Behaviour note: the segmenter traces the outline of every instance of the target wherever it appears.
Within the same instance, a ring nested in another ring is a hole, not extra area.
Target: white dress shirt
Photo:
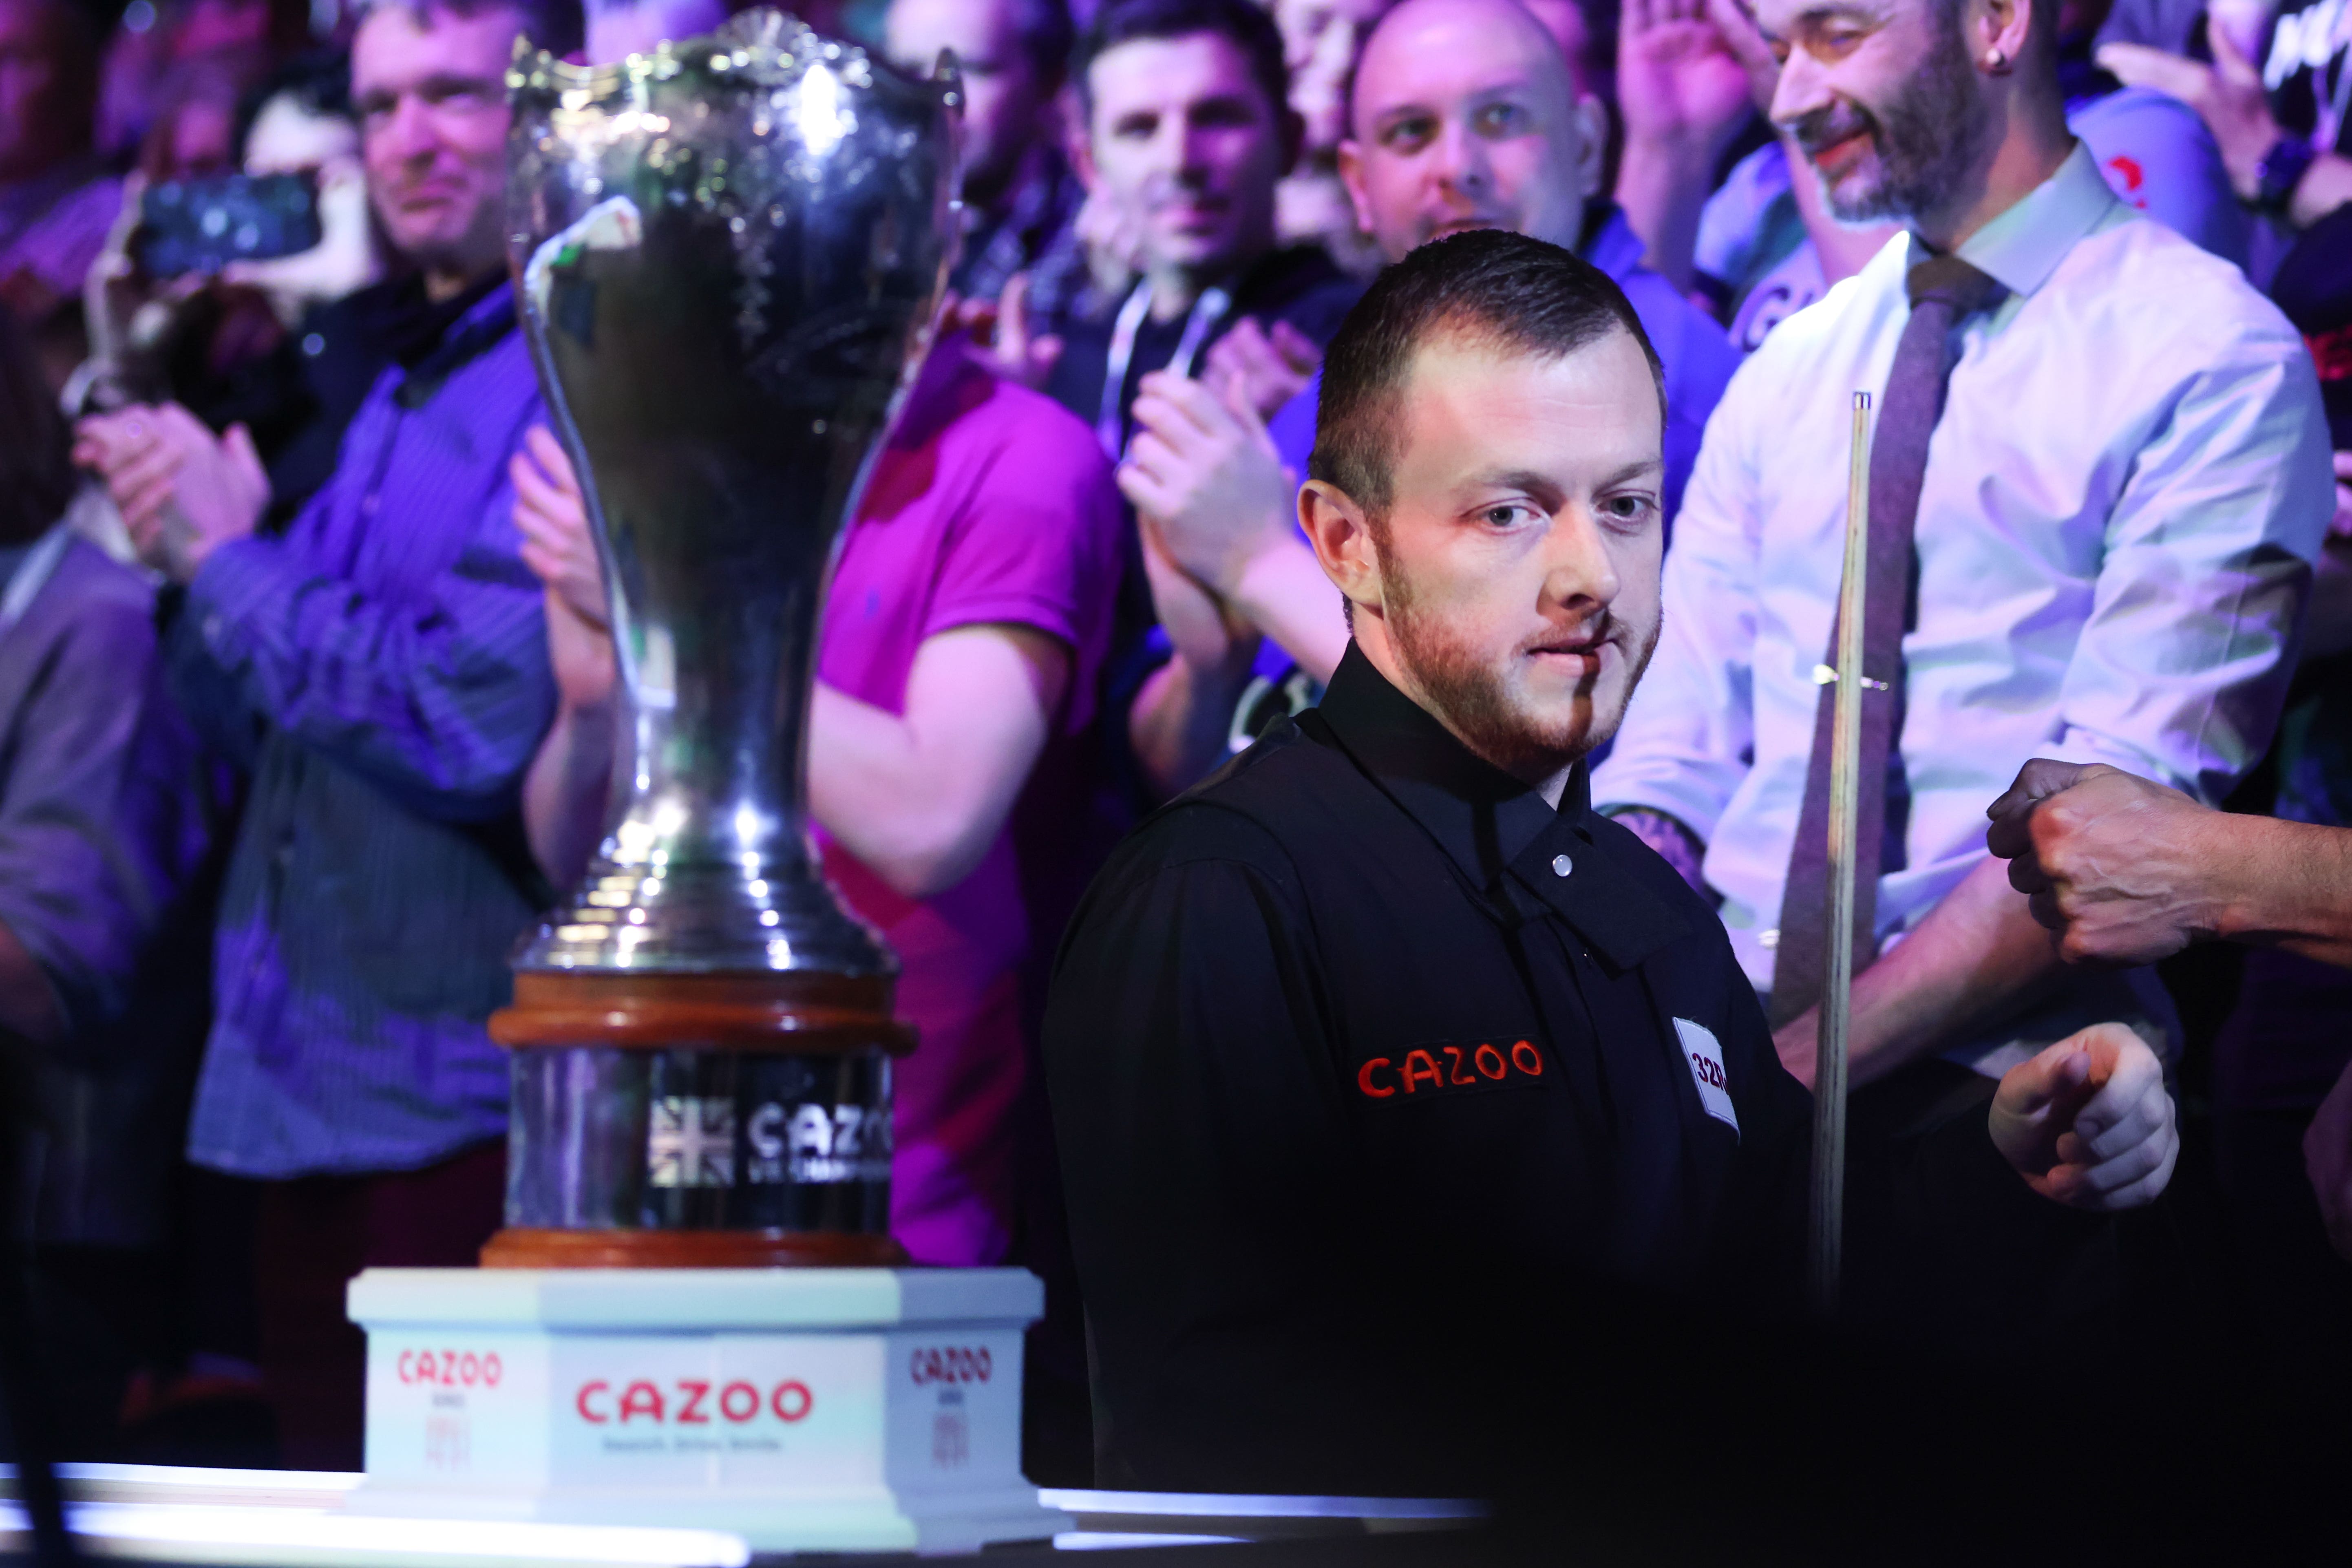
[[[1900,856],[1886,858],[1875,909],[1882,950],[1899,941],[1986,856],[1986,809],[2032,756],[2107,763],[2215,802],[2268,746],[2284,696],[2291,642],[2333,504],[2328,444],[2316,379],[2300,338],[2234,268],[2118,202],[2080,144],[2050,179],[1958,250],[2010,290],[1996,309],[1963,322],[1946,407],[1931,442],[1916,528],[1918,602],[1904,642],[1906,707],[1897,745],[1909,801]],[[1744,364],[1710,422],[1664,566],[1663,637],[1592,795],[1603,806],[1645,805],[1675,816],[1707,841],[1704,868],[1741,963],[1759,990],[1769,989],[1784,881],[1807,780],[1814,719],[1842,570],[1853,393],[1882,394],[1906,318],[1906,272],[1925,252],[1905,234],[1817,304],[1785,321]],[[2021,1054],[2014,1032],[1960,1054],[1990,1070]]]

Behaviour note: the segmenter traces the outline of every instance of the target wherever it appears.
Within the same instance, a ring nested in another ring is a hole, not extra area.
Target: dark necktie
[[[1875,955],[1874,915],[1887,804],[1886,779],[1903,699],[1902,640],[1910,618],[1916,521],[1930,439],[1943,408],[1958,323],[1994,302],[2002,291],[1996,280],[1955,257],[1938,257],[1912,267],[1906,282],[1911,307],[1884,394],[1871,453],[1864,650],[1864,689],[1861,720],[1853,969],[1857,974]],[[1819,1002],[1826,967],[1829,797],[1835,688],[1826,683],[1820,688],[1806,789],[1784,890],[1775,955],[1770,1020],[1776,1028]],[[1834,668],[1838,633],[1833,625],[1824,665]]]

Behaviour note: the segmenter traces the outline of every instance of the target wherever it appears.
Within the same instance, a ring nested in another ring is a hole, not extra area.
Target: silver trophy
[[[712,34],[595,68],[518,51],[508,214],[520,308],[555,426],[581,476],[604,568],[626,710],[607,834],[583,886],[517,956],[517,1003],[492,1022],[516,1058],[508,1226],[484,1260],[512,1263],[887,1261],[889,1060],[913,1039],[889,1015],[895,959],[824,884],[810,846],[804,757],[820,614],[841,537],[925,351],[955,247],[958,88],[950,64],[919,80],[773,10],[751,10]]]

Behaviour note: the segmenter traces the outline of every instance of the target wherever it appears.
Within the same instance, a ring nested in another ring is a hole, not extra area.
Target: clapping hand
[[[2143,45],[2112,42],[2096,50],[2097,63],[2128,86],[2150,88],[2176,97],[2196,110],[2211,132],[2232,185],[2242,200],[2253,200],[2260,189],[2262,162],[2281,135],[2261,74],[2226,26],[2213,26],[2207,29],[2214,58],[2211,66]]]
[[[1312,383],[1323,359],[1321,350],[1289,322],[1277,320],[1269,331],[1254,318],[1244,317],[1211,346],[1205,357],[1201,381],[1232,405],[1248,405],[1263,419],[1269,419]]]
[[[526,433],[524,447],[510,458],[509,474],[516,489],[515,521],[522,536],[521,557],[545,584],[551,660],[562,700],[573,710],[594,709],[611,699],[616,681],[616,667],[601,562],[591,535],[583,495],[568,455],[545,426],[534,426]]]
[[[1990,1113],[1989,1131],[1996,1147],[2037,1194],[2072,1208],[2112,1214],[2153,1203],[2168,1184],[2179,1152],[2175,1109],[2155,1054],[2129,1027],[2111,1023],[2093,1026],[2052,1046],[2002,1077]]]
[[[1133,408],[1138,429],[1129,459],[1118,468],[1118,482],[1174,564],[1223,598],[1235,598],[1247,568],[1265,550],[1294,542],[1294,481],[1286,475],[1262,419],[1245,399],[1221,397],[1199,382],[1161,371],[1142,376]]]
[[[183,406],[139,405],[84,420],[78,428],[73,460],[97,474],[106,486],[142,560],[175,582],[185,584],[218,547],[253,533],[269,501],[269,479],[247,429],[239,424],[219,437]]]
[[[1008,279],[1000,300],[950,300],[945,318],[950,328],[967,332],[975,343],[984,350],[1001,376],[1034,390],[1043,389],[1058,362],[1065,343],[1059,336],[1042,333],[1029,317],[1029,274],[1018,273]]]
[[[1715,154],[1744,119],[1754,99],[1749,68],[1732,48],[1714,13],[1732,0],[1622,0],[1616,91],[1627,141]]]

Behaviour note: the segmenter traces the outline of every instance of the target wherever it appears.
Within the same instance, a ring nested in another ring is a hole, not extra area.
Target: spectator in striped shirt
[[[545,899],[520,826],[519,784],[555,708],[539,584],[520,556],[508,458],[544,415],[504,273],[505,71],[519,34],[562,53],[580,45],[577,0],[379,0],[366,11],[352,42],[352,84],[373,207],[408,268],[394,356],[345,433],[337,471],[279,539],[256,534],[268,484],[241,426],[218,440],[184,408],[139,406],[83,425],[78,455],[103,475],[145,557],[176,585],[164,641],[183,700],[215,741],[249,771],[248,798],[220,910],[215,961],[216,1010],[188,1136],[195,1163],[261,1184],[258,1244],[262,1361],[288,1464],[353,1469],[360,1460],[363,1341],[342,1319],[342,1283],[363,1266],[469,1264],[501,1217],[508,1071],[484,1025],[509,994],[507,952]]]

